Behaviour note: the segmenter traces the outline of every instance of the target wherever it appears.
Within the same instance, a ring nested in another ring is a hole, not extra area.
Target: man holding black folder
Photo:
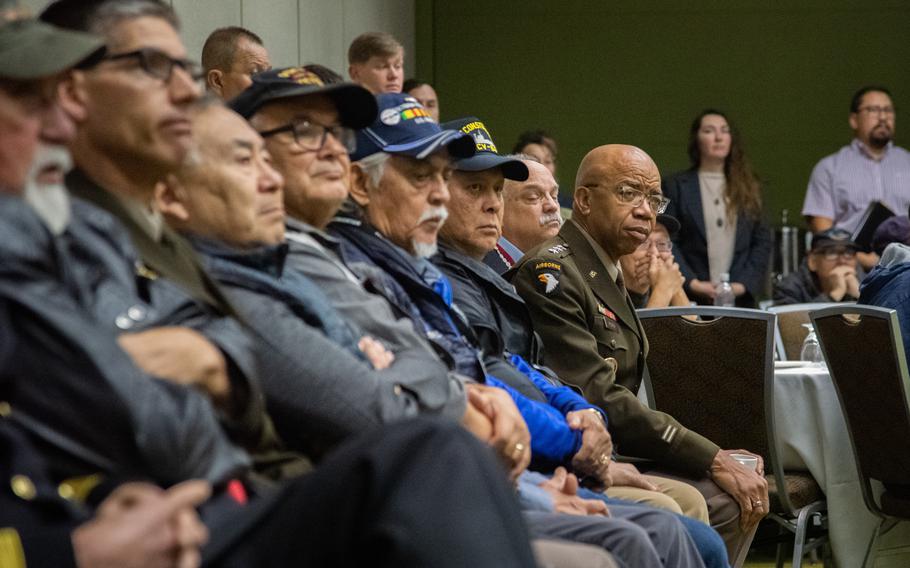
[[[870,205],[877,202],[893,211],[905,211],[910,203],[910,152],[893,144],[896,111],[889,91],[881,86],[865,86],[852,97],[848,122],[854,133],[854,140],[836,153],[822,159],[815,167],[811,175],[802,212],[814,234],[835,226],[853,233],[863,225]],[[866,270],[870,269],[879,258],[874,252],[858,252],[857,259]]]

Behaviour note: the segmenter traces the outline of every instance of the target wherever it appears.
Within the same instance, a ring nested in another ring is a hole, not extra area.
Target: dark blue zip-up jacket
[[[442,345],[452,354],[458,371],[478,381],[507,390],[524,418],[531,435],[531,448],[536,462],[544,466],[568,463],[581,446],[581,433],[569,428],[564,415],[546,402],[546,396],[540,393],[537,400],[531,399],[500,379],[481,360],[479,349],[470,340],[471,332],[470,327],[451,301],[451,288],[446,277],[428,262],[418,263],[407,253],[387,239],[374,228],[360,219],[346,215],[336,217],[329,226],[329,232],[342,241],[350,268],[357,273],[359,263],[380,268],[385,276],[381,285],[384,295],[404,313],[414,314],[430,340]],[[500,359],[501,368],[521,376],[521,371]],[[426,278],[418,267],[435,271]]]

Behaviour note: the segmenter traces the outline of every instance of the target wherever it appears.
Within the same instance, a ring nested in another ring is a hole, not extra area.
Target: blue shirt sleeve
[[[510,361],[517,369],[530,378],[537,388],[544,394],[551,406],[559,410],[564,416],[570,412],[580,410],[591,409],[597,411],[602,417],[606,426],[607,422],[607,414],[598,407],[590,403],[570,387],[563,385],[558,386],[553,384],[519,355],[511,355]]]
[[[544,403],[532,400],[527,398],[492,375],[486,375],[486,384],[506,390],[511,396],[528,427],[531,437],[531,449],[533,457],[561,464],[567,464],[582,446],[582,435],[580,431],[570,429],[565,418],[558,410]]]

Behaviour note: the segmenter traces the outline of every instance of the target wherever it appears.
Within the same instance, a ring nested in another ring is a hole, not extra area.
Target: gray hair
[[[158,17],[170,23],[175,30],[179,30],[179,22],[175,13],[171,7],[159,1],[153,0],[114,0],[102,3],[93,14],[89,24],[91,32],[106,36],[110,29],[121,21],[143,17]]]
[[[356,162],[364,173],[370,180],[374,187],[378,187],[384,174],[386,164],[391,155],[384,152],[378,152],[362,159]]]

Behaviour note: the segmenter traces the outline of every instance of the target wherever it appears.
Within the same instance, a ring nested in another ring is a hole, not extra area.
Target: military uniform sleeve
[[[703,476],[719,448],[707,439],[684,428],[669,415],[649,409],[640,402],[635,393],[616,383],[616,360],[601,356],[596,338],[590,331],[595,323],[597,306],[593,296],[588,299],[583,278],[572,264],[556,258],[524,258],[512,281],[518,292],[527,302],[536,331],[542,336],[546,350],[544,354],[545,363],[558,373],[560,378],[581,388],[586,398],[604,410],[610,416],[610,428],[619,452],[625,455],[650,459]]]

